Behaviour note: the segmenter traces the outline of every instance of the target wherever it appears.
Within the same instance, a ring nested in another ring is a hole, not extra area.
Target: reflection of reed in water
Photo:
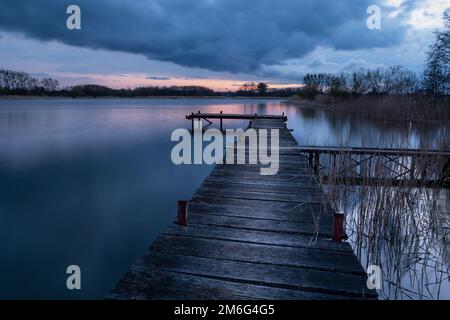
[[[439,197],[437,201],[437,209],[439,217],[439,231],[444,243],[445,248],[446,260],[449,265],[450,263],[450,190],[441,190]]]
[[[346,213],[346,226],[350,241],[357,255],[366,269],[368,265],[379,265],[383,273],[383,289],[379,292],[381,298],[394,299],[450,299],[449,265],[446,259],[445,230],[442,224],[442,202],[438,207],[438,201],[444,181],[435,178],[443,172],[448,159],[441,154],[430,158],[424,154],[416,157],[400,157],[393,161],[387,161],[382,157],[373,157],[355,166],[355,162],[348,155],[338,154],[321,160],[325,165],[319,175],[328,177],[325,185],[325,179],[321,179],[325,193],[336,211],[340,211]],[[419,179],[436,180],[433,186],[421,187],[416,184]],[[396,186],[391,185],[393,179],[400,180]],[[342,180],[343,175],[349,179]]]

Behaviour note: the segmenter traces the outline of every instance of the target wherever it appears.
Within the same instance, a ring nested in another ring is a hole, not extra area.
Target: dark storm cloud
[[[404,28],[399,21],[388,21],[388,8],[383,9],[383,30],[370,30],[366,29],[367,7],[378,1],[372,0],[281,0],[275,1],[263,0],[253,1],[231,0],[159,0],[139,1],[95,0],[58,1],[50,0],[0,0],[0,30],[19,32],[41,40],[57,40],[70,45],[142,54],[152,59],[172,62],[183,66],[204,68],[216,71],[256,73],[264,65],[275,65],[289,59],[302,57],[318,46],[325,46],[347,50],[389,46],[398,43],[402,37]],[[66,7],[71,4],[80,5],[82,13],[82,30],[70,31],[66,29]]]

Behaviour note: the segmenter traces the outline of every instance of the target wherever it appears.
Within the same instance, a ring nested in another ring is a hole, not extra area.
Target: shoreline
[[[250,99],[259,100],[263,99],[272,100],[285,100],[290,97],[257,96],[143,96],[129,97],[107,96],[97,96],[99,97],[88,96],[84,97],[80,96],[75,97],[61,96],[33,96],[19,95],[17,96],[0,96],[0,100],[46,100],[65,99],[69,100],[84,99],[96,100],[97,99],[112,99],[110,100],[119,99],[182,99]]]
[[[293,105],[303,108],[325,111],[357,117],[361,119],[381,121],[387,123],[403,123],[407,122],[418,123],[443,123],[448,124],[450,121],[446,107],[442,105],[434,106],[420,106],[414,105],[414,100],[408,101],[406,105],[399,104],[401,98],[398,100],[392,96],[390,97],[383,97],[380,99],[373,99],[374,104],[370,105],[371,99],[364,100],[364,96],[361,100],[356,99],[352,99],[339,103],[328,103],[308,100],[295,97],[285,100]],[[394,104],[391,103],[383,107],[383,102],[387,99],[393,99]]]

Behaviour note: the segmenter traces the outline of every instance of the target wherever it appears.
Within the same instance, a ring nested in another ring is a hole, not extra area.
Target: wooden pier
[[[259,117],[252,115],[252,129],[279,129],[280,143],[280,165],[278,173],[273,176],[260,175],[259,165],[235,165],[229,164],[217,165],[191,199],[188,206],[187,226],[172,225],[158,237],[145,254],[136,261],[107,296],[112,299],[351,299],[377,298],[376,292],[367,288],[365,271],[347,242],[332,241],[333,219],[334,212],[323,196],[316,177],[307,160],[297,148],[297,143],[285,125],[286,117]]]

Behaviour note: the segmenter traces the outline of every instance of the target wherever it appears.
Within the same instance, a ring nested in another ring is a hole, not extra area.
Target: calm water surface
[[[191,112],[211,112],[287,114],[289,118],[288,125],[298,142],[303,145],[392,146],[417,146],[422,143],[419,129],[412,124],[399,125],[354,119],[317,110],[305,109],[276,100],[210,99],[143,99],[45,100],[0,100],[0,298],[101,298],[110,290],[125,271],[171,221],[176,214],[176,200],[190,198],[213,167],[204,165],[174,166],[169,158],[171,149],[170,134],[176,128],[191,128],[184,116]],[[66,267],[72,264],[80,265],[82,272],[82,291],[70,291],[66,289]],[[224,124],[229,127],[245,127],[248,123],[240,121],[229,121]],[[440,127],[434,127],[427,132],[431,136],[439,135]]]

